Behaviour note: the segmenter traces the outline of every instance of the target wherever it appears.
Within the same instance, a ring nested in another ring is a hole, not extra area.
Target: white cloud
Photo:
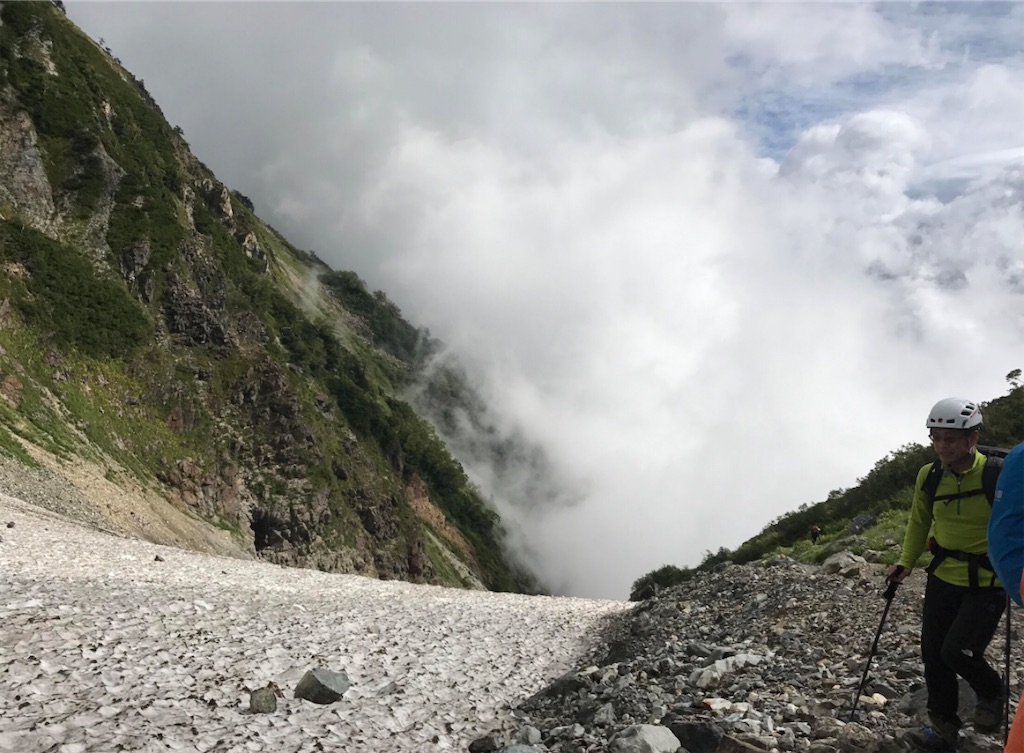
[[[889,65],[935,65],[938,54],[928,36],[919,28],[892,25],[873,5],[858,3],[828,4],[800,3],[744,3],[729,6],[725,28],[727,37],[737,53],[749,58],[757,69],[783,76],[798,84],[818,84],[825,80],[833,81],[846,76],[874,71]]]
[[[1022,192],[1022,13],[1001,5],[745,4],[544,5],[335,5],[213,5],[71,5],[69,14],[112,45],[186,134],[199,156],[292,240],[385,290],[411,320],[447,340],[469,363],[497,416],[543,446],[574,505],[545,508],[519,496],[526,483],[496,487],[487,468],[469,466],[515,528],[517,540],[548,581],[575,594],[622,597],[633,580],[661,564],[696,564],[705,550],[736,546],[780,514],[851,484],[888,451],[923,436],[922,416],[937,398],[955,393],[988,400],[1004,391],[1003,375],[1021,364],[1024,227]]]

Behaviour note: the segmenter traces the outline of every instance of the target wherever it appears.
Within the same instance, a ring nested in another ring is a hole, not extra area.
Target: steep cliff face
[[[71,464],[90,464],[127,495],[137,489],[230,538],[235,552],[287,564],[416,581],[517,590],[530,587],[502,556],[498,517],[486,507],[432,428],[401,398],[430,344],[381,293],[369,294],[356,274],[334,272],[311,254],[297,250],[253,213],[251,202],[222,184],[190,151],[180,132],[169,126],[143,86],[48,3],[0,3],[0,383],[0,450],[27,463],[45,465],[59,474]],[[202,547],[205,536],[185,537],[184,544]]]

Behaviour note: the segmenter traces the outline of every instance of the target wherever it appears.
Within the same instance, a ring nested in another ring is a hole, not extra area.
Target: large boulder
[[[877,522],[877,518],[873,515],[863,514],[855,517],[848,522],[847,528],[849,533],[855,535],[863,532],[869,528],[873,527]]]
[[[842,551],[829,557],[823,562],[821,567],[826,573],[833,574],[839,574],[845,577],[854,577],[860,574],[862,567],[867,564],[866,560],[860,556],[848,551]]]
[[[330,704],[340,700],[351,684],[347,675],[344,671],[338,672],[323,668],[319,668],[307,671],[296,687],[294,694],[296,698],[301,698],[322,705]]]

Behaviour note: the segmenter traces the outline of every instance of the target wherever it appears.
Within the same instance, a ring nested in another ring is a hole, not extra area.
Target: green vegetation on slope
[[[11,85],[21,106],[27,110],[40,137],[50,184],[74,199],[75,212],[82,218],[94,211],[108,184],[98,146],[126,173],[131,186],[123,188],[146,200],[146,211],[157,212],[174,204],[166,200],[181,191],[182,177],[174,146],[173,131],[149,96],[142,83],[111,63],[106,54],[46,3],[4,3],[0,31],[0,88]],[[151,225],[169,229],[177,223],[155,217]]]
[[[321,283],[331,290],[345,308],[361,317],[370,329],[378,346],[404,363],[417,366],[426,354],[423,350],[431,345],[428,334],[415,328],[402,318],[399,308],[381,291],[369,292],[364,282],[356,273],[349,271],[326,272],[320,276]]]
[[[0,288],[20,311],[27,323],[46,335],[59,347],[76,349],[89,356],[100,358],[122,358],[152,339],[153,327],[146,311],[129,293],[121,281],[97,274],[94,266],[82,255],[15,221],[0,223],[0,260],[9,267]]]

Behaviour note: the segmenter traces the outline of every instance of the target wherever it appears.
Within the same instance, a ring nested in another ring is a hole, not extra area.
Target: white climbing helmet
[[[971,429],[982,425],[982,416],[979,405],[972,401],[961,398],[946,398],[936,403],[930,412],[926,424],[927,428]]]

